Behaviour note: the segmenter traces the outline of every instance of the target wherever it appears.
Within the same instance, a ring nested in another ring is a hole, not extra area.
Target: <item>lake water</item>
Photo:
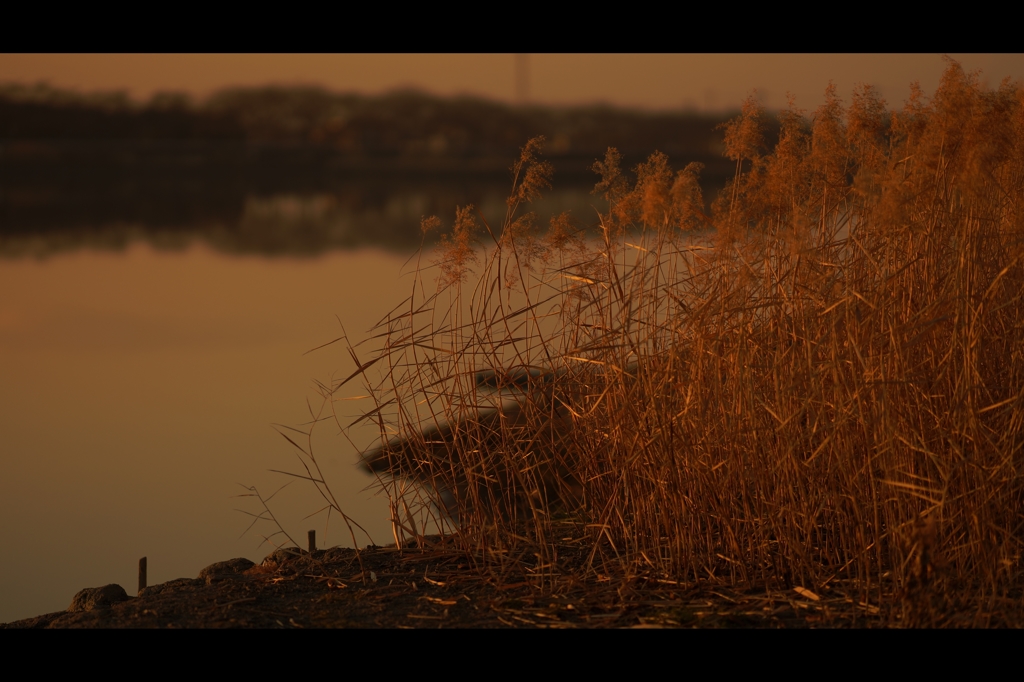
[[[419,221],[424,214],[438,213],[449,227],[456,207],[473,203],[490,225],[501,225],[509,186],[467,176],[420,182],[347,181],[332,189],[243,194],[219,184],[197,198],[174,184],[140,185],[50,186],[44,173],[42,188],[17,185],[0,197],[0,502],[0,623],[65,609],[79,589],[117,583],[135,595],[139,557],[148,557],[148,584],[195,575],[210,563],[241,556],[258,562],[274,548],[263,539],[278,529],[262,521],[247,531],[260,506],[244,486],[256,486],[265,497],[292,480],[272,501],[272,510],[291,537],[304,546],[307,530],[316,529],[318,547],[354,544],[340,518],[306,517],[324,506],[313,486],[269,470],[300,471],[296,451],[272,425],[301,426],[322,402],[315,386],[349,375],[356,366],[342,343],[305,353],[342,335],[341,323],[355,343],[412,291],[412,256],[420,240]],[[374,478],[357,468],[358,451],[380,436],[371,424],[351,431],[355,446],[333,425],[324,424],[315,432],[315,452],[338,502],[369,534],[356,537],[358,545],[393,542],[387,499],[373,494]],[[585,185],[553,190],[532,205],[542,221],[567,209],[585,225],[605,206]],[[366,404],[341,401],[338,410],[357,416]],[[366,392],[354,381],[337,398]]]
[[[264,522],[245,532],[252,519],[236,509],[259,514],[260,508],[239,484],[254,485],[267,496],[289,480],[269,469],[298,470],[294,449],[271,425],[299,425],[309,420],[307,400],[319,404],[313,381],[329,382],[355,368],[342,343],[304,355],[306,351],[341,336],[339,318],[355,341],[410,292],[406,254],[366,249],[299,258],[227,255],[197,243],[179,250],[160,250],[139,242],[122,251],[74,250],[43,258],[0,259],[0,430],[3,454],[0,475],[0,547],[0,623],[66,608],[81,588],[119,582],[132,596],[136,591],[138,558],[148,556],[149,584],[196,575],[205,565],[238,556],[260,561],[272,548],[261,537],[277,530]],[[379,545],[391,541],[387,502],[366,489],[374,480],[356,468],[357,450],[331,426],[317,431],[316,452],[343,510],[362,524]],[[275,497],[271,508],[290,535],[303,544],[307,529],[316,529],[319,547],[353,544],[339,518],[302,518],[323,506],[312,487],[298,480]]]
[[[262,506],[244,493],[254,485],[265,497],[292,480],[272,501],[272,510],[291,537],[304,546],[307,530],[316,529],[318,547],[354,544],[341,519],[315,515],[324,503],[312,486],[269,470],[300,471],[296,451],[272,425],[301,426],[321,401],[315,385],[350,374],[356,366],[342,343],[305,353],[340,336],[342,323],[354,343],[412,291],[411,257],[420,242],[420,217],[436,212],[449,227],[456,207],[473,203],[491,226],[502,224],[510,182],[468,172],[433,177],[350,174],[310,186],[254,187],[229,180],[117,168],[93,179],[90,168],[57,166],[21,173],[11,165],[0,201],[0,516],[0,623],[65,609],[78,589],[116,583],[136,593],[138,559],[148,557],[148,584],[197,575],[205,565],[239,556],[259,561],[274,548],[263,539],[278,530],[268,522],[248,527]],[[337,501],[370,534],[356,537],[358,545],[392,542],[387,499],[373,494],[374,478],[357,468],[358,450],[380,437],[371,424],[351,431],[355,446],[333,425],[324,424],[316,430],[315,451]],[[543,220],[569,209],[581,222],[592,222],[603,205],[586,183],[553,190],[531,206]],[[355,382],[335,396],[341,398],[366,392]],[[365,404],[337,402],[355,418]]]

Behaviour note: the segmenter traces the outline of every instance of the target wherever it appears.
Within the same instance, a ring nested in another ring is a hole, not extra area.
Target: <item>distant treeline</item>
[[[721,133],[715,130],[728,116],[668,112],[654,113],[601,106],[570,107],[512,106],[473,97],[441,98],[414,91],[399,91],[379,96],[336,93],[313,87],[236,88],[221,90],[199,104],[182,94],[160,93],[144,103],[134,102],[122,93],[82,94],[41,86],[7,86],[0,87],[0,140],[49,142],[124,141],[231,141],[258,144],[319,147],[357,157],[501,159],[508,165],[526,140],[543,134],[548,138],[547,156],[555,158],[575,157],[600,158],[610,145],[639,162],[657,149],[683,165],[694,160],[715,163],[721,158]]]
[[[709,200],[733,173],[733,164],[722,156],[722,132],[717,127],[729,117],[687,113],[655,113],[600,106],[571,107],[513,106],[471,97],[441,98],[410,90],[375,96],[336,93],[313,87],[227,88],[199,102],[177,93],[159,93],[146,102],[133,101],[124,93],[77,93],[48,86],[0,86],[0,236],[86,229],[120,222],[167,227],[213,221],[225,225],[238,220],[247,196],[344,192],[354,182],[406,187],[427,179],[466,187],[465,200],[474,202],[482,184],[500,187],[509,182],[509,167],[527,140],[541,134],[547,138],[545,155],[555,166],[555,188],[574,188],[586,193],[597,179],[590,168],[611,145],[619,149],[628,168],[637,165],[655,151],[666,153],[678,169],[695,160],[706,165],[700,179]],[[410,239],[417,235],[416,225],[409,225]]]
[[[41,86],[8,86],[0,87],[0,140],[71,141],[119,139],[124,140],[245,140],[245,132],[237,120],[229,113],[219,113],[204,107],[196,107],[183,95],[159,95],[142,104],[132,102],[124,93],[83,94]]]

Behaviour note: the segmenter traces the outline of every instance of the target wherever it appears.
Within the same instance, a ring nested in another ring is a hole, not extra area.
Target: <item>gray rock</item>
[[[117,584],[111,584],[101,587],[87,588],[80,591],[74,597],[68,611],[73,612],[91,611],[96,609],[107,608],[116,603],[128,600],[129,598],[124,588]]]

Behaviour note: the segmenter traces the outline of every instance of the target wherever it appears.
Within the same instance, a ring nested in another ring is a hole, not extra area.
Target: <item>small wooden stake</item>
[[[316,549],[315,530],[308,530],[308,552],[313,553]]]
[[[139,561],[138,584],[138,590],[140,591],[147,586],[147,557],[142,557]]]

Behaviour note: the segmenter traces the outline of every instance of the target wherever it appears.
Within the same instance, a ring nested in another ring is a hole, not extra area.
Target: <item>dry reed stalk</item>
[[[764,112],[751,100],[726,132],[727,153],[737,162],[736,177],[706,215],[693,164],[677,174],[657,152],[627,182],[614,149],[595,166],[608,207],[593,239],[562,215],[540,236],[536,216],[519,212],[548,183],[551,168],[538,161],[539,141],[530,141],[516,165],[508,215],[499,230],[478,222],[470,206],[458,211],[453,236],[443,241],[436,289],[422,269],[405,307],[389,313],[373,332],[377,345],[356,373],[372,392],[381,441],[367,461],[386,492],[407,509],[399,534],[431,526],[461,536],[464,547],[500,574],[516,564],[534,576],[658,574],[676,581],[821,592],[835,588],[896,624],[1021,624],[1024,466],[1024,89],[1008,82],[988,91],[952,61],[930,102],[916,89],[903,109],[890,112],[872,88],[858,88],[847,110],[833,87],[810,120],[791,103],[771,154],[760,139]],[[551,541],[568,523],[590,538],[589,560],[583,568],[560,565]],[[486,231],[492,246],[481,250],[476,240]]]

